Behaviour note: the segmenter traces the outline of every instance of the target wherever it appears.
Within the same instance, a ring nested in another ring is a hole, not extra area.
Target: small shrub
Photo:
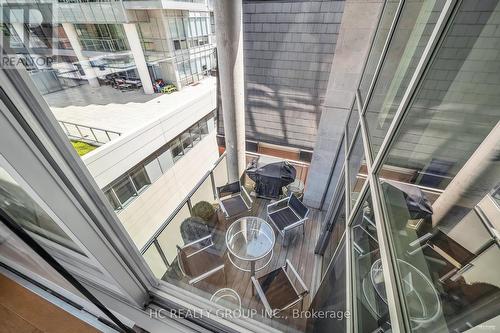
[[[81,141],[70,141],[80,157],[96,149],[97,147]]]
[[[184,242],[185,243],[189,243],[195,241],[204,237],[210,234],[208,227],[205,221],[198,217],[188,217],[181,223],[180,230],[181,236]]]
[[[207,222],[210,222],[213,217],[215,213],[215,210],[213,206],[208,202],[204,201],[200,201],[193,206],[192,209],[191,213],[193,217],[198,217],[202,219]]]

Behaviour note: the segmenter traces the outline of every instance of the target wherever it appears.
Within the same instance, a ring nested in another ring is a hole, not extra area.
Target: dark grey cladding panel
[[[344,1],[243,1],[246,102],[246,129],[248,139],[309,149],[314,147],[321,111],[320,106],[323,100],[327,86],[344,6]]]

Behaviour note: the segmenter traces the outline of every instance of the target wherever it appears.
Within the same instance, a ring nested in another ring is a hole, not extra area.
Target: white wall
[[[192,99],[189,103],[185,103],[167,114],[132,132],[124,134],[119,138],[114,140],[83,156],[83,160],[92,175],[101,189],[133,167],[159,148],[167,143],[216,108],[216,94],[215,89],[211,89]]]
[[[118,215],[122,223],[139,249],[141,248],[201,179],[203,175],[211,169],[218,158],[218,152],[216,140],[216,134],[213,130],[209,135],[204,138],[180,159],[164,174],[146,189],[133,201],[122,210]]]

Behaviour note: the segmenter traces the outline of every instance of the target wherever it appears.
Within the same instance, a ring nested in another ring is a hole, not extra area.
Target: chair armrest
[[[287,202],[289,198],[287,197],[286,197],[268,205],[267,206],[267,210],[268,216],[271,213],[273,213],[279,205],[283,204],[283,202]]]
[[[206,240],[210,240],[211,245],[213,245],[212,237],[210,234],[199,239],[186,244],[181,248],[185,249],[184,248],[192,246],[202,242]]]
[[[433,235],[432,233],[427,233],[415,240],[410,243],[409,244],[410,247],[415,247],[420,245],[421,243],[426,241],[430,239]]]
[[[301,295],[309,293],[309,290],[305,283],[300,276],[294,267],[289,260],[290,259],[286,259],[285,267],[290,269],[295,276],[296,278],[299,282],[304,291],[300,294],[303,294]]]
[[[209,240],[209,244],[197,249],[191,253],[186,254],[187,258],[188,258],[201,252],[202,252],[211,247],[214,245],[213,240],[211,235],[207,235],[207,236],[201,238],[184,245],[182,249],[187,249],[185,248],[191,247],[195,245],[203,242]]]
[[[285,230],[289,230],[299,226],[303,224],[304,224],[307,219],[307,218],[308,217],[304,218],[283,228],[284,232]]]
[[[195,284],[216,273],[225,267],[223,263],[222,265],[216,267],[190,280],[189,279],[189,284]]]
[[[266,311],[270,317],[272,316],[273,312],[273,310],[270,306],[265,295],[265,294],[256,278],[253,276],[251,276],[251,280],[258,295],[265,308]]]

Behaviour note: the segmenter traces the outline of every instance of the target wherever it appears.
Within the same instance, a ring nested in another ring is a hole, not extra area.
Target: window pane
[[[122,205],[126,205],[136,194],[135,190],[127,175],[127,177],[126,177],[116,183],[118,184],[113,186],[113,189],[120,202]]]
[[[333,256],[343,236],[345,229],[346,220],[345,213],[346,212],[344,199],[339,198],[340,202],[337,212],[334,218],[334,221],[328,231],[329,235],[327,246],[323,255],[322,262],[322,275],[325,273],[333,258]],[[341,192],[344,193],[344,191]]]
[[[191,148],[193,147],[193,139],[190,134],[189,131],[187,131],[181,134],[181,140],[182,146],[185,152],[186,152]]]
[[[168,267],[163,260],[158,250],[154,244],[153,244],[144,252],[143,256],[150,269],[152,270],[155,276],[159,279],[161,279],[165,273],[167,271]]]
[[[351,201],[350,204],[350,208],[354,205],[363,186],[366,180],[367,169],[364,152],[362,139],[361,135],[361,131],[358,131],[351,151],[349,155],[348,161],[348,165],[350,197]]]
[[[195,144],[201,140],[200,128],[199,128],[198,124],[194,124],[189,130],[190,133],[193,141],[194,143]]]
[[[228,180],[227,165],[227,160],[225,155],[220,162],[213,170],[215,184],[216,188],[227,184]]]
[[[356,105],[353,105],[347,124],[347,141],[348,145],[350,145],[354,136],[357,127],[359,123],[359,114],[358,109]]]
[[[354,304],[353,308],[356,313],[357,322],[353,323],[357,326],[358,332],[390,332],[390,321],[385,288],[385,283],[383,279],[379,247],[371,198],[370,194],[368,194],[359,208],[353,221],[351,236],[352,248],[353,290],[355,294]]]
[[[131,173],[131,177],[136,189],[139,192],[146,187],[151,184],[151,182],[148,176],[144,167],[140,167],[140,168],[136,170]]]
[[[179,139],[176,139],[172,145],[170,149],[172,154],[173,160],[175,162],[179,159],[184,155],[184,151],[183,150],[180,142]]]
[[[192,206],[193,206],[202,201],[205,201],[210,203],[213,204],[215,200],[214,195],[211,178],[209,175],[203,182],[200,186],[193,194],[191,197],[191,202]]]
[[[72,250],[83,253],[80,249],[67,234],[32,198],[5,169],[0,167],[0,207],[24,229],[29,232],[37,235],[64,246]]]
[[[500,30],[492,33],[492,25],[497,13],[496,8],[484,18],[486,23],[472,25],[468,28],[461,22],[466,22],[465,15],[460,15],[444,40],[429,69],[392,146],[385,164],[388,168],[393,167],[402,168],[407,174],[413,173],[406,181],[431,188],[445,189],[451,180],[462,168],[472,154],[492,130],[499,120],[500,100],[500,71],[492,69],[500,66],[500,60],[489,60],[499,51],[490,49],[490,45],[500,39]],[[462,40],[461,30],[471,29],[468,38],[459,45],[457,41]],[[453,61],[448,57],[453,53]]]
[[[395,13],[400,1],[389,0],[385,2],[383,11],[378,25],[377,30],[364,71],[359,88],[362,102],[365,103],[368,91],[369,88],[374,76],[376,68],[383,50],[384,45],[388,36],[391,25],[394,19]]]
[[[158,158],[163,174],[164,173],[173,166],[174,163],[172,155],[171,149],[167,149],[160,154]]]
[[[114,195],[111,190],[108,190],[104,192],[108,200],[112,206],[115,211],[122,209],[122,208],[119,202]]]
[[[399,282],[407,291],[400,296],[406,304],[408,318],[414,332],[427,332],[431,328],[439,327],[441,331],[459,332],[493,326],[499,320],[500,278],[499,257],[500,206],[492,198],[500,182],[500,123],[500,78],[498,50],[500,35],[497,24],[500,13],[498,2],[480,2],[468,0],[462,2],[454,19],[435,55],[392,145],[379,175],[384,197],[385,208],[397,263]]]
[[[342,243],[337,254],[333,259],[331,265],[326,274],[310,306],[310,311],[320,311],[324,313],[331,313],[335,314],[335,318],[312,318],[307,320],[307,332],[323,333],[340,332],[346,332],[346,321],[349,320],[346,316],[346,292],[346,257],[345,242]]]
[[[186,218],[190,217],[190,213],[187,204],[184,205],[173,218],[166,227],[157,238],[161,248],[166,257],[167,261],[172,265],[177,256],[177,245],[181,246],[184,245],[184,242],[181,235],[181,224]]]
[[[345,176],[343,170],[345,171],[345,150],[344,139],[343,137],[340,143],[340,148],[338,152],[332,174],[331,173],[330,181],[324,201],[322,209],[328,209],[329,204],[334,198],[335,192],[340,181],[343,185],[342,186],[345,192]]]
[[[148,177],[151,183],[155,182],[158,178],[160,178],[162,174],[162,170],[161,170],[159,161],[157,158],[153,158],[150,162],[146,162],[145,169]]]
[[[368,131],[371,139],[371,143],[374,157],[378,152],[383,139],[409,83],[412,76],[445,2],[444,0],[433,0],[429,1],[415,0],[405,1],[402,12],[384,62],[368,105],[366,114]]]
[[[207,135],[209,132],[207,121],[208,120],[204,119],[199,123],[200,133],[202,137]],[[213,119],[212,118],[208,119],[213,121]]]

